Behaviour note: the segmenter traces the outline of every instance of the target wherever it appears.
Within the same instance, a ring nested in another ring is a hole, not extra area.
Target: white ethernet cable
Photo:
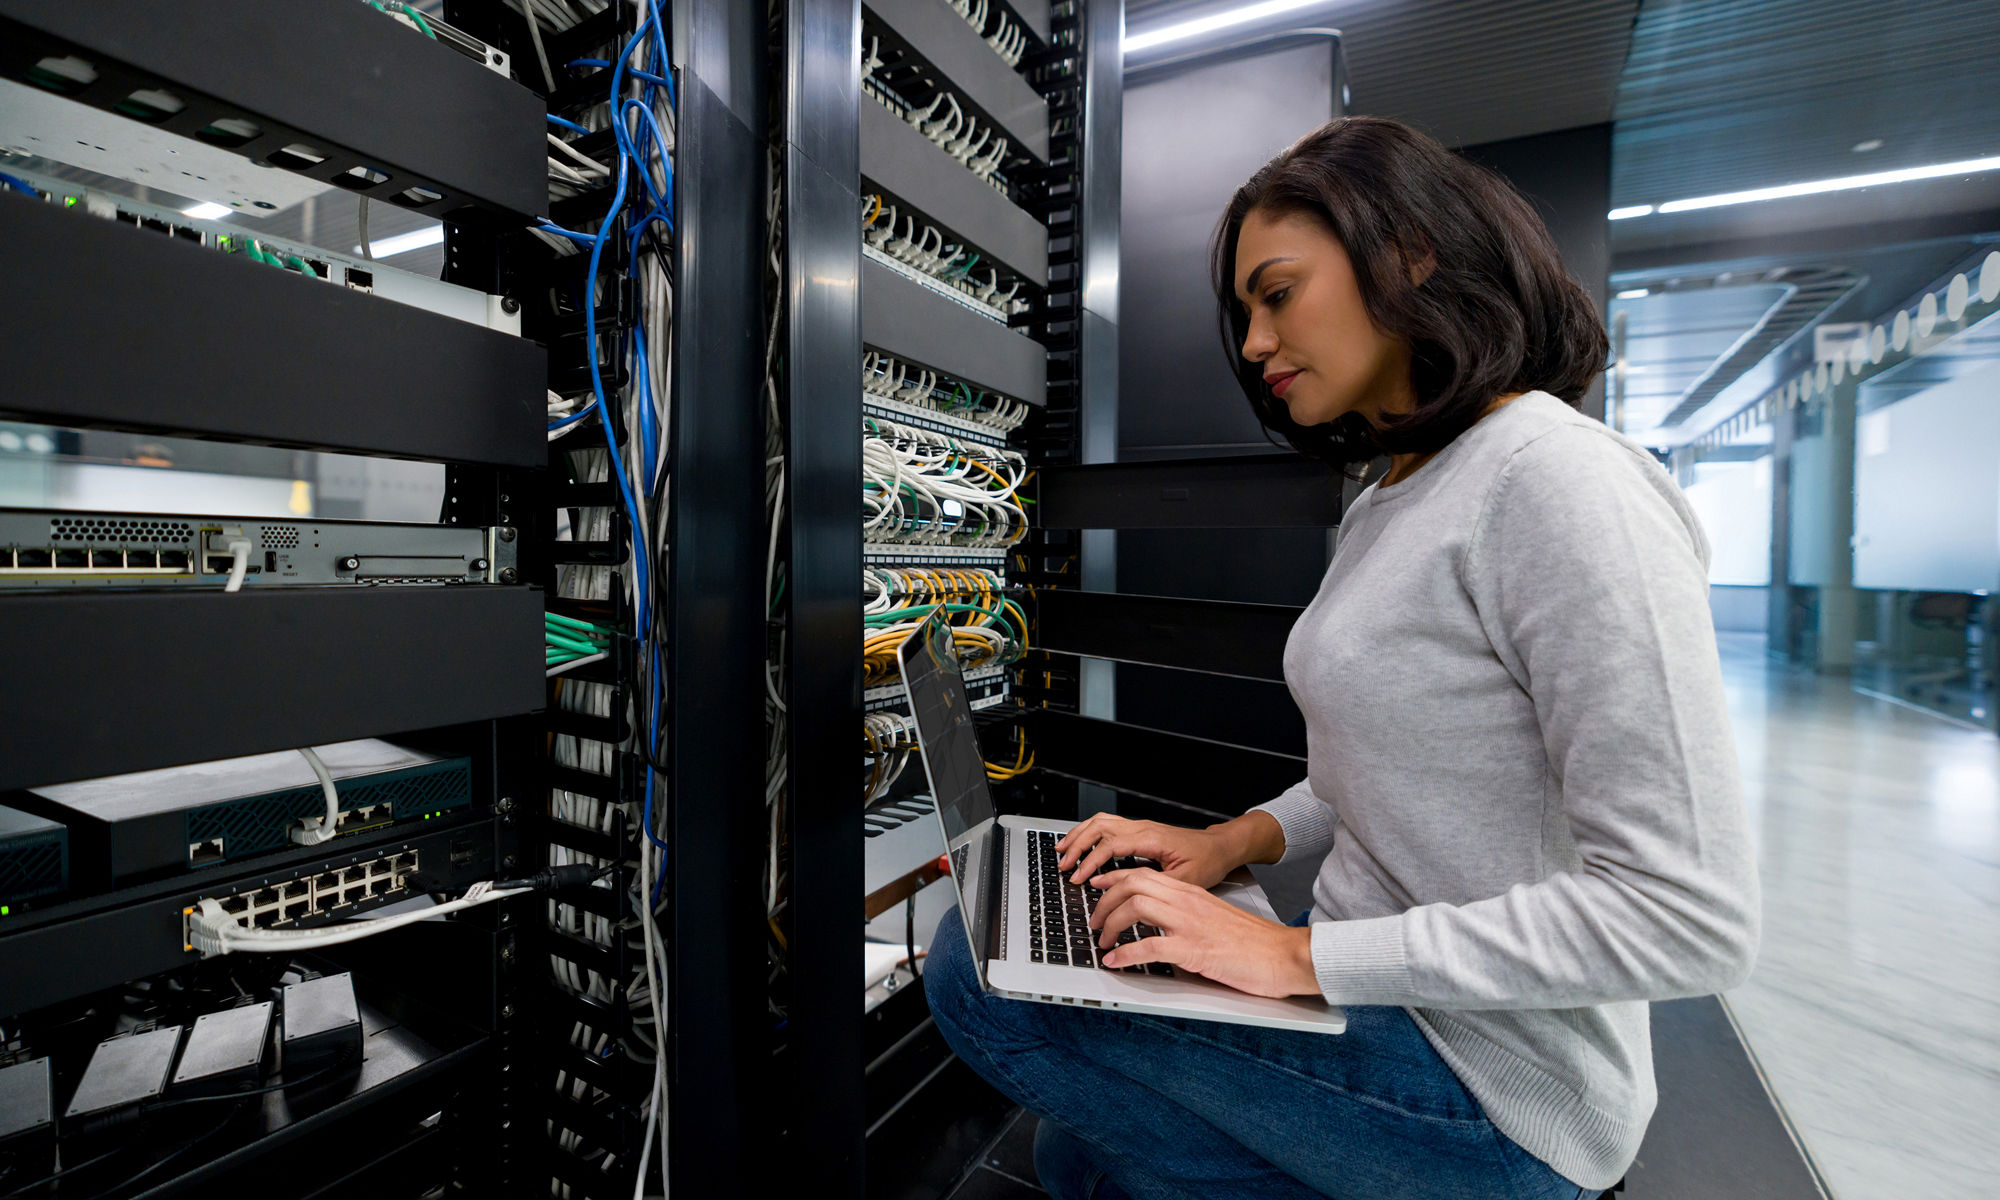
[[[323,818],[303,818],[287,832],[291,842],[303,845],[318,845],[333,838],[337,832],[339,813],[338,796],[333,779],[317,753],[311,747],[302,747],[297,750],[310,765],[321,787],[326,803],[326,811]]]
[[[249,555],[252,549],[251,541],[240,537],[230,539],[225,545],[231,555],[232,563],[227,582],[223,590],[228,593],[234,593],[241,590],[247,574]]]
[[[188,917],[188,942],[205,958],[237,952],[286,953],[341,944],[528,892],[533,888],[493,888],[490,883],[475,884],[461,899],[384,918],[364,918],[320,928],[292,930],[253,929],[242,926],[216,899],[203,898]]]

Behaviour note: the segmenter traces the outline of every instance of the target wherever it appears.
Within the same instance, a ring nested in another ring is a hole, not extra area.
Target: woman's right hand
[[[1081,884],[1102,871],[1113,857],[1141,857],[1158,861],[1161,873],[1204,889],[1214,888],[1234,869],[1253,860],[1254,850],[1239,825],[1245,818],[1202,829],[1131,819],[1108,813],[1099,813],[1086,818],[1057,841],[1060,869],[1070,874],[1072,882]],[[1277,821],[1258,811],[1248,816],[1262,819],[1275,829]]]

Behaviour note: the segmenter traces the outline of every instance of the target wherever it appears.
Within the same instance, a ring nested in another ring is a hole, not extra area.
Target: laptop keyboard
[[[1172,977],[1172,967],[1165,963],[1143,963],[1120,968],[1104,965],[1097,942],[1099,931],[1090,930],[1088,921],[1103,893],[1087,884],[1072,884],[1059,868],[1058,833],[1031,829],[1028,833],[1031,856],[1029,876],[1030,956],[1032,962]],[[1163,932],[1157,928],[1140,922],[1120,932],[1117,942],[1124,945]],[[1136,858],[1115,858],[1105,865],[1104,871],[1158,866],[1154,861]]]

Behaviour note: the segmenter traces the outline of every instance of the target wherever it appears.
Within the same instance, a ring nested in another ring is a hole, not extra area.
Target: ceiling
[[[1450,145],[1467,145],[1604,122],[1611,117],[1639,0],[1536,0],[1532,3],[1469,3],[1464,0],[1332,0],[1293,12],[1255,29],[1329,25],[1343,31],[1354,111],[1392,117],[1418,127]],[[1127,33],[1242,7],[1247,0],[1126,0]]]

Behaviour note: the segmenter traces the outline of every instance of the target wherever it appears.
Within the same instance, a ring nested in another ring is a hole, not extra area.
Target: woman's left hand
[[[1099,946],[1113,946],[1118,933],[1139,922],[1156,927],[1163,933],[1118,947],[1103,958],[1106,966],[1117,967],[1156,961],[1167,962],[1248,993],[1272,998],[1320,993],[1311,957],[1310,928],[1287,926],[1244,911],[1201,888],[1147,868],[1108,871],[1092,878],[1089,883],[1104,890],[1090,924],[1100,930]]]

